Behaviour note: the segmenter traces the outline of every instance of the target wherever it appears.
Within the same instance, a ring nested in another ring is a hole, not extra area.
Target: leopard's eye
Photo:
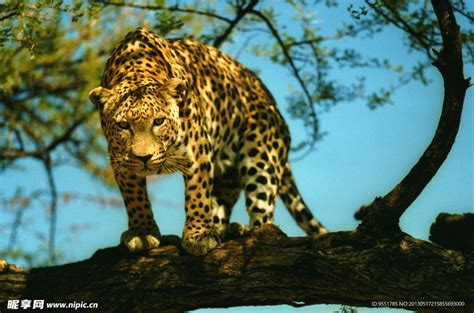
[[[159,126],[163,124],[165,120],[165,118],[156,118],[155,120],[154,118],[153,125],[155,126]]]
[[[125,121],[122,121],[118,123],[118,127],[122,129],[126,130],[130,129],[130,125],[129,123]]]

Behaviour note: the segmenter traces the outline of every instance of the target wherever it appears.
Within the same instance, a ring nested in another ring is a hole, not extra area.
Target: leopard
[[[184,178],[185,216],[181,245],[186,252],[193,255],[206,255],[224,240],[235,224],[230,222],[232,210],[243,190],[250,224],[236,226],[240,233],[274,223],[275,202],[279,196],[293,218],[308,235],[322,235],[328,230],[315,218],[303,200],[293,177],[288,158],[291,142],[289,129],[271,93],[255,73],[218,49],[194,39],[180,38],[166,39],[143,27],[130,31],[113,49],[105,65],[100,86],[90,91],[89,98],[99,112],[101,126],[107,142],[110,163],[128,215],[128,228],[121,236],[121,243],[131,251],[149,250],[160,246],[161,235],[154,217],[147,190],[147,176],[180,172]]]

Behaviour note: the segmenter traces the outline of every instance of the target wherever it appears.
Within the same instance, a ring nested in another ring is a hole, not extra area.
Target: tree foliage
[[[38,161],[44,169],[44,185],[48,187],[28,192],[20,188],[12,195],[2,195],[7,211],[15,216],[9,243],[9,253],[14,252],[16,234],[25,212],[30,206],[40,206],[47,197],[46,213],[50,218],[50,226],[49,235],[46,240],[48,248],[50,262],[55,262],[56,257],[55,248],[56,211],[59,203],[68,201],[69,194],[58,195],[53,169],[65,164],[82,167],[108,185],[112,181],[106,158],[106,146],[102,138],[98,118],[94,113],[94,106],[87,101],[88,91],[99,83],[102,67],[111,45],[109,41],[119,37],[126,30],[125,15],[119,12],[103,13],[101,7],[90,5],[82,5],[80,1],[73,5],[66,5],[61,1],[21,2],[13,1],[3,5],[1,18],[2,65],[0,69],[0,103],[1,117],[0,126],[2,133],[0,140],[0,166],[3,176],[12,170],[21,175],[22,169],[19,165],[22,159],[32,158]],[[119,22],[120,27],[104,32],[98,25],[108,25],[113,20]]]
[[[93,106],[87,100],[87,92],[98,84],[105,60],[114,43],[131,27],[146,26],[163,35],[171,37],[193,37],[220,48],[238,47],[235,57],[245,52],[270,61],[287,69],[292,78],[288,95],[288,111],[292,117],[301,121],[307,130],[307,137],[295,141],[293,149],[303,154],[311,150],[322,136],[319,126],[319,114],[340,103],[362,99],[373,109],[391,102],[394,91],[414,80],[429,83],[424,71],[438,57],[432,49],[441,47],[441,37],[434,12],[428,0],[406,1],[380,0],[358,1],[348,5],[336,0],[287,0],[284,5],[285,13],[275,10],[272,1],[236,0],[210,2],[174,1],[118,1],[96,0],[87,2],[54,0],[44,1],[8,1],[0,5],[0,52],[2,56],[0,70],[0,162],[1,176],[14,172],[20,174],[24,158],[33,158],[44,168],[44,188],[32,192],[19,189],[13,194],[1,195],[6,211],[12,218],[9,252],[12,257],[23,255],[15,249],[16,234],[31,206],[44,205],[51,225],[45,240],[49,252],[47,259],[54,264],[57,254],[55,250],[56,212],[64,202],[84,196],[58,193],[53,170],[64,164],[80,167],[105,184],[110,185],[112,181],[111,170],[107,162],[106,147]],[[363,54],[355,48],[340,43],[349,38],[355,39],[376,38],[389,28],[397,28],[402,35],[408,52],[425,54],[425,61],[408,68],[402,64],[393,64],[388,54],[385,59]],[[366,84],[366,76],[357,74],[348,84],[335,78],[334,72],[343,67],[352,68],[356,74],[360,68],[391,71],[398,78],[393,84],[376,89]],[[457,0],[451,3],[458,17],[471,25],[462,30],[464,45],[464,57],[472,62],[474,58],[472,22],[474,18],[465,1]],[[350,17],[339,29],[328,30],[319,25],[317,12],[320,7],[328,7]],[[87,199],[116,204],[116,199]]]

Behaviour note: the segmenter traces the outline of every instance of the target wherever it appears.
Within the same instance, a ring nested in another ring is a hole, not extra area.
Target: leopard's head
[[[109,153],[111,162],[114,168],[121,170],[125,169],[139,176],[143,176],[160,173],[169,173],[178,170],[183,170],[186,165],[185,154],[177,148],[176,142],[180,135],[179,103],[182,99],[184,84],[182,80],[172,78],[162,84],[147,84],[140,86],[127,86],[124,93],[124,86],[117,86],[111,89],[100,87],[93,89],[89,94],[89,98],[97,107],[100,112],[102,127],[109,146]]]

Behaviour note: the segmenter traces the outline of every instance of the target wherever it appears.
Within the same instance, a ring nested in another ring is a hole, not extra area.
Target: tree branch
[[[384,5],[389,9],[392,16],[389,15],[382,10],[377,3],[373,3],[367,0],[364,2],[373,10],[387,21],[396,27],[402,30],[406,33],[413,37],[418,43],[422,47],[427,51],[429,56],[431,42],[426,36],[426,35],[416,30],[398,14],[397,9],[392,2],[384,2]]]
[[[306,98],[307,104],[310,110],[310,118],[312,122],[314,128],[313,132],[313,136],[319,133],[319,123],[314,105],[313,100],[309,91],[304,81],[301,76],[298,68],[297,68],[289,51],[283,40],[277,30],[273,25],[271,21],[262,13],[260,11],[252,10],[251,13],[256,16],[264,22],[277,42],[280,47],[285,58],[288,62],[292,70],[293,74],[297,80]],[[315,138],[311,138],[311,148],[314,143]]]
[[[382,198],[377,198],[369,205],[361,207],[355,215],[356,218],[364,220],[359,226],[359,231],[368,231],[374,233],[392,233],[399,230],[398,221],[404,212],[420,194],[441,166],[448,155],[455,140],[459,127],[465,94],[469,84],[469,79],[465,79],[463,75],[462,45],[460,32],[448,0],[432,0],[432,4],[436,13],[443,40],[443,47],[436,60],[433,64],[438,68],[443,77],[445,90],[442,111],[436,132],[433,139],[419,160],[401,182]]]
[[[200,15],[209,17],[223,21],[230,24],[232,20],[226,17],[208,11],[204,11],[179,7],[178,5],[169,7],[149,5],[139,5],[131,3],[118,2],[114,2],[101,0],[94,0],[90,2],[92,3],[115,6],[120,7],[126,7],[139,9],[146,10],[167,10],[173,12],[188,13]]]
[[[453,5],[452,6],[454,11],[455,11],[466,18],[472,23],[474,23],[474,14],[472,12],[466,11],[457,7]]]
[[[56,261],[56,251],[55,247],[57,223],[57,190],[56,183],[54,178],[50,155],[49,153],[44,156],[43,160],[43,164],[47,175],[48,184],[50,193],[49,217],[50,221],[49,235],[48,246],[48,253],[50,261],[53,265]]]
[[[14,12],[16,11],[12,12],[11,12],[1,17],[0,18],[0,22],[1,22],[12,17],[14,17],[20,14],[18,13],[20,12]]]
[[[276,226],[266,225],[248,236],[224,243],[204,257],[189,256],[179,248],[179,239],[173,236],[163,237],[163,246],[146,253],[130,254],[122,247],[99,250],[90,260],[54,267],[21,270],[3,263],[3,272],[0,265],[0,308],[5,307],[5,302],[10,299],[43,299],[47,302],[98,302],[100,311],[109,312],[157,312],[168,311],[175,312],[208,307],[227,307],[249,305],[287,304],[297,306],[324,303],[370,306],[374,300],[381,306],[392,306],[389,301],[408,301],[411,309],[424,308],[421,301],[457,301],[466,312],[474,308],[474,263],[471,254],[454,251],[406,236],[399,240],[384,240],[368,243],[358,240],[349,232],[333,233],[318,237],[287,238]],[[454,306],[437,306],[437,312],[452,309]]]
[[[474,251],[474,213],[454,214],[440,213],[435,222],[431,225],[429,238],[431,241],[448,248],[458,250],[469,250]]]
[[[0,153],[0,159],[8,159],[6,160],[16,159],[22,157],[40,157],[46,153],[50,153],[55,149],[61,144],[68,140],[76,129],[81,125],[91,116],[94,111],[90,111],[85,114],[79,119],[70,125],[63,134],[59,136],[54,139],[46,146],[33,151],[15,150],[8,150],[4,152]]]
[[[237,25],[245,16],[246,15],[251,12],[256,5],[257,5],[259,0],[251,0],[249,4],[244,7],[240,7],[238,4],[236,7],[237,14],[233,20],[229,23],[229,25],[223,33],[214,40],[213,45],[214,47],[219,48],[222,44],[228,37],[231,33],[232,31]]]
[[[13,8],[9,8],[9,5],[5,4],[0,5],[0,10],[1,8],[3,12],[1,12],[6,14],[2,16],[0,16],[0,22],[2,22],[8,19],[16,16],[20,14],[19,10],[20,3],[18,2]],[[9,11],[11,12],[8,12]]]

